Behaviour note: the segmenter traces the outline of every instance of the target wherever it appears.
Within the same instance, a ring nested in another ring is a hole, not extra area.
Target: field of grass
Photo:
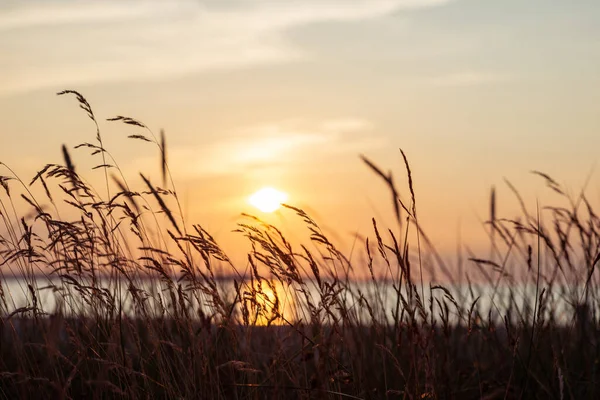
[[[362,160],[391,191],[394,221],[373,221],[373,233],[361,244],[362,256],[348,260],[305,211],[288,205],[285,209],[304,221],[310,239],[303,245],[291,244],[278,228],[248,215],[237,231],[252,245],[245,264],[235,264],[206,229],[182,219],[181,205],[169,171],[165,139],[135,119],[119,116],[108,121],[131,125],[135,132],[130,138],[156,144],[162,173],[160,186],[142,173],[143,190],[133,190],[104,145],[96,116],[87,100],[74,90],[58,93],[74,97],[90,119],[96,138],[77,147],[87,148],[104,174],[104,187],[92,187],[72,161],[69,150],[63,146],[64,165],[47,164],[32,179],[24,180],[7,165],[0,165],[0,398],[122,398],[217,399],[300,398],[354,399],[389,398],[416,399],[595,399],[600,397],[598,295],[596,265],[600,258],[600,221],[583,192],[573,199],[549,176],[537,173],[569,206],[546,207],[531,216],[515,188],[508,184],[522,205],[522,215],[511,219],[497,218],[494,191],[490,197],[490,217],[481,233],[489,235],[491,252],[487,257],[469,257],[469,270],[450,265],[435,252],[419,223],[409,161],[403,156],[409,179],[402,190],[371,160]],[[440,277],[435,283],[426,278],[432,269]],[[526,285],[525,299],[516,291]],[[43,299],[52,295],[53,306]]]

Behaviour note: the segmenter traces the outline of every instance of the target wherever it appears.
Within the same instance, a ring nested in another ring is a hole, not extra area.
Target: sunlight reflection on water
[[[329,309],[339,316],[343,313],[350,314],[356,323],[371,324],[373,315],[380,322],[391,321],[399,300],[392,283],[379,284],[375,287],[372,282],[353,282],[336,295],[337,303],[329,296],[323,296],[316,282],[308,281],[305,293],[295,286],[286,285],[276,280],[245,281],[239,288],[240,299],[233,313],[238,321],[258,325],[295,323],[300,320],[307,322],[311,320],[309,302],[326,317],[322,302],[329,302]],[[48,314],[54,313],[59,309],[66,314],[86,314],[92,309],[108,303],[91,303],[88,298],[114,298],[117,305],[121,298],[123,312],[130,317],[144,316],[159,317],[173,316],[173,300],[180,305],[179,292],[184,297],[185,303],[190,310],[210,315],[218,308],[214,297],[201,289],[192,289],[181,282],[181,290],[176,282],[171,286],[164,282],[148,279],[136,282],[136,290],[130,290],[124,282],[98,281],[98,296],[84,295],[92,292],[91,286],[84,288],[86,292],[82,295],[82,290],[62,283],[58,280],[39,279],[35,283],[36,300],[39,309]],[[530,285],[499,286],[494,293],[492,285],[447,285],[448,294],[441,290],[425,288],[425,305],[430,320],[440,321],[440,310],[446,303],[450,312],[450,322],[466,321],[465,317],[473,303],[477,298],[476,309],[480,319],[486,319],[490,316],[500,323],[507,313],[514,322],[520,313],[531,315],[535,304],[536,286]],[[557,286],[551,290],[545,289],[545,301],[544,318],[553,318],[556,323],[569,323],[573,315],[575,300],[581,298],[582,288],[574,286]],[[0,313],[9,314],[20,308],[32,306],[34,302],[29,285],[22,279],[6,279],[0,282],[4,293],[4,301],[0,301]],[[232,304],[237,296],[234,280],[219,280],[218,293],[225,304]],[[406,299],[406,291],[402,289],[401,293]]]

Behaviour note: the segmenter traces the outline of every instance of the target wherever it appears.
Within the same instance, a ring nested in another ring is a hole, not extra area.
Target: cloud
[[[341,154],[350,154],[354,155],[360,151],[381,147],[384,143],[383,139],[372,132],[373,126],[369,121],[353,118],[345,118],[312,123],[307,123],[301,120],[287,121],[248,127],[231,132],[220,140],[208,145],[181,147],[173,147],[168,150],[171,167],[177,177],[196,178],[200,176],[233,174],[259,172],[272,168],[283,170],[301,165],[305,168],[313,163],[318,156],[329,158]],[[156,166],[156,159],[148,158],[144,160],[138,160],[127,168],[132,174],[139,170],[151,169]]]
[[[51,0],[47,1],[14,1],[0,7],[0,64],[2,68],[0,95],[43,88],[112,81],[163,79],[184,74],[219,69],[243,68],[258,65],[288,62],[310,56],[284,39],[287,30],[313,23],[355,21],[388,15],[400,9],[437,6],[450,0],[301,0],[278,1],[264,0],[239,0],[235,2],[205,2],[186,0],[163,1],[151,0],[120,0],[94,1]]]
[[[444,86],[448,87],[459,86],[473,86],[498,83],[509,81],[509,76],[503,74],[487,72],[480,72],[468,71],[470,72],[465,72],[449,74],[426,79],[426,82],[434,86]]]
[[[371,122],[363,119],[351,118],[345,118],[341,119],[328,120],[322,123],[321,129],[327,132],[347,133],[361,131],[371,130],[373,127]]]
[[[6,31],[66,25],[77,25],[93,23],[111,22],[148,17],[157,17],[173,8],[166,2],[162,3],[158,2],[124,1],[117,2],[113,1],[100,2],[85,1],[76,3],[72,1],[54,1],[15,1],[0,8],[0,31]]]

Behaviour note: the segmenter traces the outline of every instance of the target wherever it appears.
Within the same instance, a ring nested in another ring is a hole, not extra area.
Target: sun
[[[266,187],[259,190],[249,197],[248,201],[251,205],[255,207],[261,211],[266,213],[270,213],[275,211],[280,208],[281,204],[287,200],[288,196],[287,194],[271,187]]]

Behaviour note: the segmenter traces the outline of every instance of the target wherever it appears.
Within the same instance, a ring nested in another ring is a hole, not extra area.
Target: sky
[[[61,144],[71,147],[94,139],[95,129],[73,99],[57,97],[55,92],[69,88],[81,92],[93,106],[107,147],[131,181],[139,181],[138,172],[148,172],[158,184],[159,159],[154,147],[125,138],[140,131],[104,120],[119,114],[136,118],[156,132],[166,130],[170,166],[189,221],[203,225],[219,239],[228,243],[241,212],[261,213],[247,204],[249,195],[267,185],[289,193],[288,202],[309,212],[335,239],[351,247],[355,233],[370,234],[371,216],[391,223],[391,199],[384,185],[360,159],[361,153],[394,175],[404,199],[409,200],[407,176],[399,149],[404,149],[411,166],[421,224],[444,254],[451,255],[459,240],[476,249],[488,242],[481,222],[488,217],[490,187],[497,186],[499,216],[513,217],[517,212],[516,202],[504,182],[505,177],[521,190],[530,208],[556,200],[532,170],[544,170],[575,195],[593,171],[588,193],[592,201],[600,200],[595,169],[600,143],[600,5],[598,1],[516,0],[223,0],[19,1],[3,0],[0,6],[0,159],[27,180],[46,163],[62,161]],[[293,215],[284,212],[264,217],[282,225],[293,224]],[[92,167],[87,151],[73,150],[75,164]],[[97,171],[88,173],[92,182],[103,182]]]

